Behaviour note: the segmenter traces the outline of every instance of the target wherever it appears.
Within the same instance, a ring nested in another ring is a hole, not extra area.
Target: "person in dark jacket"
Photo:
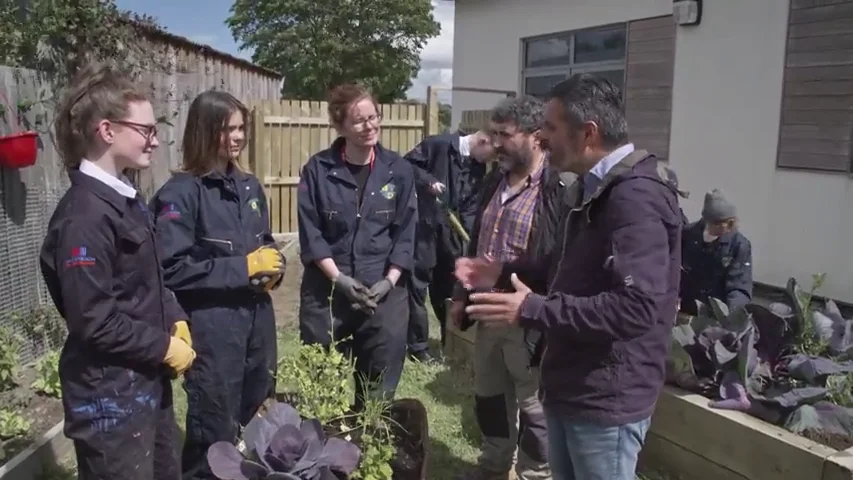
[[[280,283],[285,266],[270,232],[265,194],[256,177],[239,169],[238,158],[245,145],[245,128],[249,113],[243,104],[225,91],[206,91],[197,96],[190,106],[183,139],[183,168],[164,184],[149,203],[156,220],[157,233],[164,250],[165,281],[189,316],[198,356],[192,368],[187,372],[184,386],[188,400],[182,467],[184,479],[213,479],[206,457],[209,446],[218,441],[235,441],[239,431],[255,414],[263,401],[274,394],[277,353],[274,311],[269,291]]]
[[[441,346],[445,341],[446,299],[450,297],[455,279],[453,275],[455,260],[463,254],[463,239],[449,224],[448,211],[456,215],[466,232],[470,235],[476,218],[477,196],[480,184],[486,173],[486,165],[492,158],[494,150],[490,136],[482,130],[471,134],[449,133],[427,137],[404,157],[413,165],[414,169],[418,199],[418,220],[413,271],[408,284],[410,313],[408,336],[408,348],[410,356],[421,362],[434,361],[428,350],[429,324],[426,302],[428,295],[440,327]]]
[[[753,288],[751,242],[737,230],[737,215],[735,206],[726,199],[721,191],[713,190],[705,195],[701,220],[692,224],[685,229],[683,236],[681,291],[681,311],[691,316],[697,314],[697,301],[707,304],[710,296],[726,303],[731,310],[751,302]]]
[[[405,282],[413,264],[417,207],[412,167],[399,155],[384,148],[378,143],[381,119],[376,102],[367,90],[355,85],[341,85],[330,92],[328,111],[330,120],[340,135],[329,148],[312,156],[302,168],[297,196],[298,227],[301,259],[305,266],[300,292],[299,322],[301,341],[329,346],[333,344],[352,353],[356,363],[356,411],[362,407],[366,394],[392,398],[399,382],[406,353],[406,336],[409,312]]]
[[[666,167],[647,151],[637,150],[629,142],[621,92],[606,79],[588,74],[577,74],[553,87],[547,107],[544,133],[552,153],[552,164],[582,177],[578,201],[564,223],[558,267],[547,295],[536,294],[519,279],[518,272],[547,265],[502,265],[484,258],[462,262],[456,272],[464,284],[482,287],[496,282],[500,275],[510,275],[514,293],[475,293],[466,312],[481,323],[517,325],[544,331],[548,347],[542,357],[542,400],[548,421],[550,464],[556,480],[607,479],[633,480],[637,461],[664,378],[664,367],[676,315],[680,275],[682,222],[677,191]]]
[[[501,163],[487,175],[482,188],[470,245],[467,254],[471,256],[489,256],[501,262],[520,261],[538,263],[538,259],[552,255],[559,246],[555,242],[560,217],[570,209],[572,174],[563,175],[550,166],[539,134],[544,114],[541,101],[533,97],[524,96],[503,101],[491,113],[491,133]],[[477,325],[474,349],[474,374],[475,412],[483,439],[477,467],[458,478],[468,480],[507,479],[517,452],[516,473],[520,480],[551,479],[548,465],[547,429],[542,406],[538,398],[539,383],[538,366],[543,344],[541,333],[535,330]],[[470,324],[461,312],[468,293],[457,284],[451,314],[454,322],[464,329]],[[532,272],[524,277],[541,294],[547,293],[547,273]],[[512,287],[508,280],[493,285],[498,292]]]
[[[183,374],[195,357],[186,323],[186,316],[164,284],[153,226],[142,198],[122,172],[148,168],[157,145],[156,121],[151,104],[129,79],[106,67],[87,67],[79,73],[57,107],[56,143],[72,183],[51,217],[40,256],[41,273],[58,312],[66,321],[68,333],[59,361],[66,436],[74,441],[80,480],[174,480],[181,474],[177,456],[179,435],[174,415],[170,377]]]

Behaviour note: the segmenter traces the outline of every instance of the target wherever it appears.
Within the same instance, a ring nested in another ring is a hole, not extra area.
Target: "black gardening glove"
[[[371,293],[369,289],[360,282],[349,276],[344,274],[339,274],[335,281],[335,290],[339,291],[349,299],[354,310],[375,310],[377,304],[371,297]]]
[[[371,299],[378,304],[394,287],[393,283],[389,279],[385,278],[372,285],[369,291]]]

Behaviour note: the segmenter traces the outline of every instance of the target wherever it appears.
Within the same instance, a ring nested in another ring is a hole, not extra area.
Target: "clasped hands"
[[[278,287],[281,283],[285,269],[285,260],[282,254],[276,249],[269,246],[263,246],[250,253],[246,256],[247,260],[248,276],[252,287],[256,289],[268,292]]]
[[[468,298],[470,304],[466,306],[460,301],[454,301],[451,310],[451,316],[454,323],[458,327],[461,323],[463,311],[471,318],[487,325],[514,325],[518,323],[521,305],[531,292],[530,288],[520,281],[516,275],[512,273],[511,282],[515,291],[503,293],[494,292],[472,293]],[[488,256],[473,258],[458,258],[455,267],[455,276],[466,290],[471,291],[490,289],[494,287],[503,270],[503,263]]]
[[[374,313],[380,301],[393,289],[394,285],[387,277],[375,283],[369,288],[359,281],[340,272],[334,281],[335,289],[344,294],[351,303],[352,310],[362,311],[370,315]]]

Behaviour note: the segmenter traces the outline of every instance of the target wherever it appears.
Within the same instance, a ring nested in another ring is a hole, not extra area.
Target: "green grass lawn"
[[[429,478],[433,480],[451,480],[462,471],[474,465],[476,461],[480,437],[473,410],[473,379],[469,368],[465,365],[429,366],[414,362],[407,362],[396,398],[416,398],[424,404],[428,412],[430,441],[428,465]],[[296,329],[292,327],[280,330],[279,355],[285,356],[294,353],[298,342]],[[175,408],[179,426],[183,432],[186,409],[186,397],[179,380],[174,383]],[[68,468],[54,469],[42,476],[39,480],[69,480],[75,477]],[[668,480],[660,475],[640,475],[639,480]],[[437,323],[433,331],[438,332]]]

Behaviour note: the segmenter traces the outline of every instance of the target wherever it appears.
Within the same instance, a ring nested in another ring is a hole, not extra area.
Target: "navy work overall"
[[[301,258],[305,268],[300,294],[300,334],[303,342],[327,345],[351,337],[343,346],[354,355],[358,374],[356,405],[360,404],[361,382],[359,376],[364,375],[370,383],[379,382],[377,392],[391,398],[399,382],[405,356],[407,327],[409,311],[406,286],[407,273],[412,268],[417,210],[412,167],[397,154],[377,145],[374,159],[362,193],[358,191],[358,183],[342,157],[344,139],[339,137],[331,148],[312,156],[303,168],[298,189],[298,217]],[[404,274],[371,315],[353,309],[344,294],[334,294],[330,310],[329,298],[333,284],[314,263],[325,258],[333,259],[341,273],[352,277],[368,287],[383,279],[392,264],[404,270]]]
[[[56,307],[67,323],[68,335],[60,357],[59,369],[65,418],[65,434],[74,441],[80,480],[127,480],[174,479],[179,477],[178,445],[179,435],[174,417],[169,369],[163,363],[170,341],[170,331],[175,322],[185,318],[173,295],[165,288],[158,260],[153,226],[145,204],[133,188],[85,160],[79,169],[68,172],[72,185],[58,205],[50,221],[40,257],[42,274]]]
[[[206,455],[209,446],[218,441],[234,441],[241,425],[246,425],[265,399],[274,394],[277,349],[274,311],[270,294],[256,291],[250,284],[246,255],[264,245],[275,245],[269,227],[266,197],[256,177],[232,167],[227,174],[212,173],[198,177],[184,172],[176,174],[160,189],[149,205],[156,218],[157,230],[165,253],[163,263],[166,283],[189,316],[189,324],[198,356],[185,377],[188,407],[182,465],[185,479],[215,478],[208,470]]]

